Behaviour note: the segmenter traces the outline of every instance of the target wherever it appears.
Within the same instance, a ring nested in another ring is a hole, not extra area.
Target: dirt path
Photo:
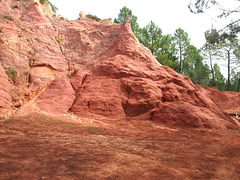
[[[138,121],[105,121],[102,123],[87,120],[77,123],[44,117],[26,117],[28,118],[6,119],[0,119],[0,179],[106,179],[236,179],[240,179],[240,160],[239,156],[240,148],[240,135],[239,131],[219,132],[204,130],[178,129],[161,126],[150,122]]]

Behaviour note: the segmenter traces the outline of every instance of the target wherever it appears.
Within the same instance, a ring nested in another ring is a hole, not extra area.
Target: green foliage
[[[188,8],[189,8],[191,12],[196,13],[201,13],[205,12],[205,10],[210,8],[211,5],[216,5],[217,3],[217,1],[215,0],[191,0],[189,6],[188,4]]]
[[[157,56],[157,60],[163,65],[168,66],[175,70],[175,72],[178,68],[179,64],[177,58],[175,54],[176,48],[175,49],[174,39],[172,35],[163,35],[160,41],[159,40],[160,47]]]
[[[206,33],[205,31],[205,37],[207,42],[210,44],[214,45],[223,43],[227,41],[235,41],[233,40],[237,38],[237,35],[232,33],[229,34],[225,32],[221,33],[215,29],[211,29],[212,30],[208,30]]]
[[[232,86],[231,79],[231,74],[232,66],[235,65],[239,64],[240,54],[239,42],[236,38],[236,34],[232,34],[228,35],[229,34],[225,33],[220,34],[216,29],[212,29],[205,32],[206,43],[203,49],[209,56],[210,64],[212,64],[212,60],[215,56],[220,57],[227,62],[228,71],[227,84],[226,83],[227,88],[224,89],[230,90],[232,89],[231,86]],[[215,77],[213,69],[212,68],[212,80],[209,82],[213,85],[217,84],[216,83],[214,78]],[[223,89],[222,86],[221,89]],[[220,83],[223,84],[225,83]]]
[[[163,37],[161,28],[160,28],[157,26],[155,24],[152,20],[149,24],[142,29],[141,30],[141,37],[140,41],[144,46],[148,47],[154,56],[157,57],[157,54],[160,47],[160,43],[159,42],[162,38]]]
[[[5,68],[5,71],[9,78],[10,79],[11,79],[14,83],[17,77],[17,71],[10,67],[9,66],[6,70]]]
[[[40,0],[41,5],[42,4],[45,4],[47,2],[51,7],[52,11],[56,13],[58,10],[59,9],[48,0]]]
[[[21,93],[18,88],[13,88],[12,90],[11,88],[10,94],[13,102],[17,102],[18,101],[20,96],[21,96]]]
[[[14,4],[13,7],[14,8],[18,8],[19,7],[18,4]]]
[[[222,43],[220,43],[220,46],[222,50],[225,55],[225,59],[227,60],[228,73],[227,86],[227,90],[230,90],[230,86],[231,84],[230,79],[232,67],[233,64],[239,64],[239,56],[240,49],[239,40],[237,39],[231,39],[231,41],[226,41],[226,40]]]
[[[4,18],[9,20],[14,21],[14,18],[10,15],[5,15]]]
[[[174,36],[174,41],[177,53],[179,54],[179,67],[178,72],[181,73],[182,73],[184,66],[183,68],[184,60],[184,54],[185,54],[187,50],[189,45],[190,45],[190,38],[189,40],[188,35],[183,29],[179,28],[175,31]]]
[[[41,5],[42,4],[45,4],[46,0],[40,0]]]
[[[218,40],[219,36],[219,35],[216,29],[212,29],[205,32],[205,38],[207,43],[210,44],[215,45],[213,44],[218,44],[219,42],[219,38]]]
[[[208,61],[211,73],[211,75],[209,85],[214,86],[216,86],[216,83],[215,78],[213,65],[214,63],[213,64],[214,59],[215,59],[220,56],[221,56],[219,46],[216,44],[212,44],[206,41],[206,42],[202,48],[201,47],[201,51],[203,58],[204,58]]]
[[[97,15],[88,14],[85,16],[96,21],[100,21],[101,19],[96,16]]]
[[[191,12],[196,13],[203,13],[212,6],[216,5],[215,6],[223,13],[221,15],[217,14],[217,17],[220,18],[225,18],[235,13],[240,13],[240,12],[239,8],[234,8],[232,9],[228,7],[225,8],[223,5],[221,5],[219,0],[191,0],[189,5],[188,6]],[[217,29],[214,33],[215,38],[214,38],[216,43],[219,42],[220,42],[226,39],[232,38],[236,38],[240,31],[240,19],[235,19],[234,22],[231,18],[231,22],[226,24],[222,29],[218,30]],[[228,3],[231,4],[231,2]]]
[[[231,82],[231,86],[230,90],[232,91],[239,92],[239,87],[240,89],[239,85],[240,87],[240,73],[237,73],[233,70],[231,73],[232,78],[231,79],[230,84]]]
[[[72,123],[64,121],[60,119],[42,118],[44,119],[40,119],[39,121],[44,124],[47,125],[61,126],[64,127],[74,127],[74,125]]]
[[[58,10],[59,9],[48,0],[46,0],[49,4],[50,5],[53,12],[56,13]]]
[[[24,31],[27,32],[27,29],[25,28],[20,28]]]
[[[114,19],[114,23],[124,23],[128,17],[132,22],[132,29],[135,35],[143,45],[149,48],[155,58],[163,65],[168,66],[182,74],[190,77],[191,80],[195,83],[205,85],[215,85],[221,90],[226,90],[226,80],[222,74],[218,65],[213,62],[218,57],[226,57],[228,56],[223,56],[220,50],[224,50],[223,47],[224,47],[226,51],[227,43],[232,43],[235,41],[236,37],[234,33],[220,33],[215,29],[210,30],[205,33],[206,43],[201,51],[192,45],[190,44],[190,40],[187,33],[183,29],[179,28],[175,31],[174,35],[163,35],[161,28],[159,27],[152,21],[149,24],[142,28],[140,28],[137,22],[137,17],[133,15],[131,10],[124,6],[120,11],[118,18]],[[232,51],[232,54],[240,60],[240,47],[238,43],[235,43],[235,47]],[[203,7],[204,3],[208,5],[216,3],[212,0],[195,0],[198,2],[205,2],[202,4],[198,4],[199,8],[208,8],[207,6]],[[234,76],[236,78],[231,81],[233,88],[236,87],[237,78]],[[204,63],[203,59],[207,60],[207,64]]]
[[[101,133],[101,129],[97,127],[91,126],[85,126],[81,128],[83,129],[81,130],[86,131],[93,134],[97,134]]]
[[[160,28],[157,26],[155,24],[152,20],[148,25],[141,29],[140,34],[140,41],[144,46],[148,47],[157,60],[163,65],[169,66],[170,67],[176,70],[178,66],[177,58],[174,55],[175,51],[175,47],[173,43],[173,37],[170,35],[163,35],[162,32],[161,28]]]
[[[120,10],[120,13],[118,14],[118,18],[116,18],[114,19],[114,23],[124,23],[128,17],[129,19],[130,17],[131,23],[131,27],[133,32],[137,38],[141,38],[138,36],[140,36],[139,34],[140,28],[137,22],[137,17],[134,15],[133,14],[131,10],[125,6]]]
[[[222,74],[218,65],[218,64],[215,63],[214,66],[214,74],[217,88],[221,91],[225,91],[226,89],[226,80]]]
[[[10,118],[12,119],[7,119],[2,123],[9,124],[13,124],[18,122],[18,120],[14,119]]]
[[[61,41],[60,37],[57,37],[56,40],[60,45]]]
[[[193,45],[189,45],[186,52],[185,57],[185,59],[183,63],[183,74],[189,76],[192,81],[197,84],[206,85],[208,85],[210,71],[207,65],[203,64],[203,59],[201,55],[200,54],[200,50],[199,50],[195,47]]]

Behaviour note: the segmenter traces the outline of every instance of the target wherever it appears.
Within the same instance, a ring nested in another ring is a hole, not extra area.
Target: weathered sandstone
[[[226,94],[215,89],[216,94],[206,90],[202,87],[194,85],[190,79],[177,73],[170,68],[160,65],[147,48],[140,44],[132,32],[129,19],[122,25],[109,23],[109,20],[94,22],[87,19],[82,12],[80,19],[75,21],[69,21],[53,16],[46,16],[47,6],[42,11],[42,5],[35,1],[31,3],[23,1],[8,0],[10,1],[0,1],[0,50],[0,108],[9,108],[11,105],[21,109],[30,104],[37,106],[40,110],[55,114],[64,114],[70,112],[80,117],[99,117],[110,118],[114,120],[121,119],[129,120],[134,119],[155,121],[161,123],[180,126],[222,129],[237,129],[236,125],[223,111],[232,107],[230,103],[225,109],[224,105],[230,101],[229,97],[219,101],[217,97]],[[9,67],[18,73],[16,79],[10,81],[5,71]],[[19,90],[19,97],[12,102],[10,91],[15,88]],[[239,100],[234,103],[235,110],[239,110]],[[11,15],[13,20],[6,19],[6,15]],[[18,6],[13,7],[17,2]],[[240,99],[238,94],[236,98]]]

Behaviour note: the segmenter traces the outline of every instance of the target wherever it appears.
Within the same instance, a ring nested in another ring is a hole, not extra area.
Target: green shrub
[[[17,119],[13,117],[13,118],[6,119],[6,120],[2,122],[5,124],[29,124],[29,122],[22,120]]]
[[[54,5],[48,0],[40,0],[41,5],[42,4],[45,4],[47,1],[48,3],[51,7],[52,11],[56,13],[58,9],[55,5]]]
[[[19,90],[18,88],[13,88],[12,90],[11,88],[10,94],[13,102],[16,102],[20,100],[20,97],[22,94]]]
[[[24,73],[27,77],[30,73],[30,71],[25,71]]]
[[[5,16],[4,17],[4,18],[9,20],[14,21],[14,19],[11,15],[7,15]]]
[[[27,29],[25,28],[20,28],[24,31],[27,32]]]
[[[11,68],[12,67],[7,67],[9,68],[5,69],[5,71],[9,78],[10,79],[13,81],[15,81],[17,77],[17,71]]]
[[[96,21],[102,20],[95,15],[89,14],[85,16]]]
[[[101,129],[97,127],[91,126],[86,126],[82,127],[83,132],[84,131],[88,131],[88,132],[93,134],[97,134],[101,133]]]
[[[46,0],[40,0],[41,5],[42,4],[45,4]]]
[[[19,121],[15,119],[7,119],[3,122],[7,124],[17,123]]]
[[[14,4],[13,7],[14,8],[18,8],[19,7],[18,4]]]
[[[53,12],[56,13],[58,10],[59,9],[48,0],[46,0],[49,4],[50,5]]]
[[[60,37],[57,37],[56,40],[58,43],[61,43],[61,41]]]

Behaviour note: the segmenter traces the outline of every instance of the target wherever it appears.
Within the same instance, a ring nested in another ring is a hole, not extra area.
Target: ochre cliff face
[[[121,118],[128,120],[132,119],[149,120],[170,125],[223,129],[236,129],[237,127],[223,112],[207,94],[194,85],[189,78],[177,73],[168,67],[161,66],[151,54],[149,50],[140,44],[132,32],[129,19],[122,26],[105,22],[95,22],[85,19],[70,21],[55,17],[46,17],[38,2],[31,1],[0,0],[0,83],[0,109],[18,108],[22,109],[28,106],[34,106],[45,112],[56,114],[65,114],[70,112],[80,117],[103,117],[117,120]],[[8,69],[18,73],[13,78]],[[8,15],[12,16],[13,20],[9,20]]]

